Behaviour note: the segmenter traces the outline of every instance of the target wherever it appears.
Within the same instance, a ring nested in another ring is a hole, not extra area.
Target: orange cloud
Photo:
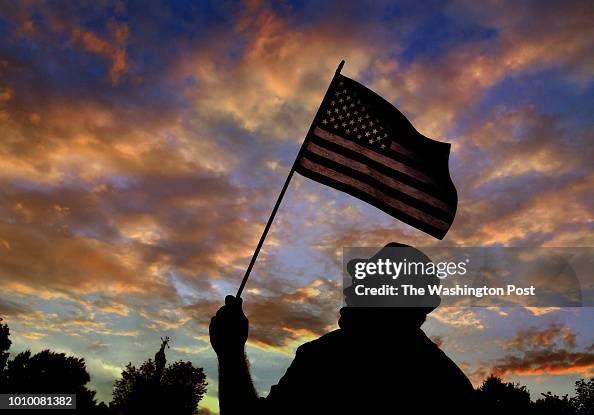
[[[111,36],[111,40],[105,40],[95,33],[89,30],[85,30],[79,27],[75,27],[71,32],[71,37],[74,42],[78,43],[87,51],[108,58],[111,62],[109,74],[113,84],[118,84],[122,76],[127,72],[128,68],[127,55],[125,47],[129,34],[129,28],[127,24],[110,21],[108,26]]]
[[[368,66],[377,49],[357,36],[325,30],[296,30],[279,15],[264,7],[248,7],[233,30],[219,35],[219,40],[214,40],[212,46],[200,50],[193,56],[181,61],[175,71],[178,77],[195,76],[200,86],[190,96],[197,108],[211,108],[211,116],[220,119],[231,119],[238,125],[251,133],[276,140],[301,140],[313,116],[313,112],[319,103],[332,75],[341,59],[346,59],[348,63],[345,72],[355,77]],[[230,38],[240,36],[247,39],[245,50],[240,59],[232,61],[221,61],[217,54]]]

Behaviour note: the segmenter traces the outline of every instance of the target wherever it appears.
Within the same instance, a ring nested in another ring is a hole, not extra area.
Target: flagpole
[[[271,213],[258,243],[240,285],[236,295],[236,299],[240,297],[245,286],[261,249],[278,210],[282,200],[288,188],[295,171],[296,164],[299,159],[307,141],[307,137],[313,129],[315,122],[315,117],[314,119],[296,157],[283,186]],[[346,61],[342,60],[338,66],[327,90],[323,97],[325,98],[333,84],[336,77],[341,71]],[[316,118],[319,111],[319,107],[316,113]]]

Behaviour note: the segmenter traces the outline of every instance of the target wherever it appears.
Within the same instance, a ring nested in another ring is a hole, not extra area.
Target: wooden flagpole
[[[257,246],[242,280],[236,295],[236,298],[240,298],[251,272],[271,226],[284,196],[295,171],[296,164],[299,159],[307,141],[307,137],[313,130],[316,119],[315,118],[311,125],[304,141],[290,170],[272,211],[266,224]],[[342,60],[338,66],[327,90],[324,96],[325,99],[332,86],[336,77],[341,71],[346,61]],[[316,118],[320,109],[319,108],[316,112]]]

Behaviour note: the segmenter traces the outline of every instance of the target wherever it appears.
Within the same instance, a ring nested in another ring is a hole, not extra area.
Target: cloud
[[[30,332],[25,332],[21,333],[23,337],[30,340],[34,340],[34,341],[42,339],[46,337],[46,334],[32,331],[28,331]]]
[[[554,346],[557,341],[561,341],[566,347],[573,348],[576,346],[576,336],[572,329],[559,323],[552,323],[549,327],[542,329],[533,327],[519,330],[516,336],[506,341],[501,342],[501,345],[504,350],[521,350]]]
[[[126,48],[130,33],[130,27],[123,21],[119,21],[121,14],[116,13],[105,20],[105,26],[95,30],[79,25],[80,19],[76,5],[65,6],[59,9],[52,7],[51,2],[37,2],[33,4],[12,5],[6,9],[2,16],[8,25],[13,27],[13,36],[8,40],[15,41],[42,41],[46,40],[60,42],[62,49],[77,47],[88,53],[96,55],[106,59],[108,63],[108,73],[110,81],[116,86],[127,71],[129,66]],[[102,13],[102,6],[97,4],[90,7],[89,12]]]
[[[569,126],[564,116],[546,114],[531,104],[513,108],[495,108],[485,119],[479,118],[470,125],[459,145],[454,173],[459,193],[459,205],[456,220],[452,229],[452,238],[464,244],[485,245],[496,243],[511,245],[515,243],[556,246],[587,245],[591,234],[589,230],[591,219],[589,212],[591,183],[590,148],[591,133],[587,128]]]
[[[142,294],[148,297],[156,295],[172,299],[176,294],[167,272],[175,270],[177,277],[191,282],[194,279],[217,278],[235,269],[238,260],[241,265],[255,244],[259,226],[240,218],[249,207],[235,200],[236,189],[221,177],[209,175],[186,177],[149,177],[123,188],[104,186],[91,191],[75,187],[58,187],[51,192],[18,188],[6,188],[6,203],[3,207],[4,220],[0,223],[5,244],[0,247],[4,252],[0,260],[0,271],[7,291],[18,291],[21,284],[39,287],[39,292],[51,290],[74,293],[105,293],[116,294],[124,292]],[[215,204],[221,205],[218,211],[211,210]]]
[[[586,377],[592,376],[594,372],[594,353],[570,351],[565,349],[551,350],[546,349],[528,351],[519,356],[507,355],[496,363],[492,368],[492,372],[496,375],[558,375],[577,374]]]
[[[104,56],[112,62],[109,71],[109,75],[112,83],[118,84],[122,75],[125,74],[128,69],[127,54],[125,46],[129,36],[129,26],[124,23],[119,23],[111,19],[108,23],[108,29],[110,33],[110,40],[105,40],[92,31],[82,29],[78,27],[73,28],[71,32],[71,38],[75,43],[80,44],[83,49],[89,52]]]
[[[491,373],[499,376],[520,375],[528,376],[549,375],[563,375],[576,374],[588,377],[594,373],[594,353],[587,348],[583,350],[577,350],[576,333],[569,327],[557,322],[553,322],[548,327],[542,328],[533,327],[519,330],[513,338],[498,342],[507,353],[500,357],[482,365],[477,371],[477,375]]]
[[[212,45],[181,61],[177,69],[178,77],[192,76],[197,81],[195,89],[189,91],[196,107],[211,109],[211,117],[232,119],[242,129],[268,139],[297,141],[302,139],[313,116],[313,111],[318,105],[334,71],[342,58],[348,61],[348,74],[356,77],[370,64],[378,49],[358,35],[364,33],[368,23],[357,24],[346,33],[337,22],[317,27],[296,27],[291,20],[265,6],[240,8],[238,19],[232,28],[213,41]],[[238,59],[225,59],[219,52],[226,47],[233,48],[231,39],[238,37],[245,40]]]
[[[531,313],[536,316],[539,316],[559,311],[562,308],[556,307],[525,307],[525,309]]]
[[[485,329],[486,325],[472,309],[465,308],[443,307],[439,307],[427,317],[432,318],[442,323],[450,326],[462,328],[471,328],[479,330]]]
[[[339,298],[340,290],[335,282],[320,278],[309,282],[307,287],[297,287],[286,280],[261,278],[250,280],[250,287],[251,293],[248,300],[244,301],[244,311],[250,322],[250,344],[266,349],[272,349],[289,352],[295,342],[321,335],[335,327],[338,320]],[[178,312],[192,317],[190,321],[192,326],[207,327],[211,318],[222,304],[220,300],[202,300],[194,304],[182,307]]]
[[[416,127],[430,136],[439,138],[452,128],[459,117],[482,97],[492,87],[505,78],[553,67],[562,68],[579,80],[590,81],[594,62],[588,52],[594,45],[594,33],[589,21],[594,13],[591,3],[584,1],[574,3],[569,7],[558,7],[553,2],[543,7],[528,3],[519,8],[513,1],[493,2],[485,7],[477,7],[473,2],[461,1],[453,4],[449,9],[452,14],[465,17],[495,31],[496,35],[475,41],[463,42],[439,56],[421,57],[408,66],[399,65],[397,60],[377,68],[374,85],[388,97],[403,103],[403,109],[411,115]]]
[[[8,315],[13,316],[17,316],[21,314],[25,314],[31,311],[29,308],[21,304],[19,304],[11,300],[7,299],[0,298],[0,316],[6,316]]]

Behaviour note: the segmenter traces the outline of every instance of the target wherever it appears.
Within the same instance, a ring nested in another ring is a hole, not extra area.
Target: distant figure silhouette
[[[219,358],[219,400],[221,415],[248,414],[382,414],[395,413],[412,414],[447,413],[466,414],[472,412],[474,389],[465,375],[420,329],[426,317],[439,303],[439,297],[426,297],[404,304],[392,303],[374,307],[356,303],[351,286],[345,290],[347,305],[340,310],[339,329],[300,346],[291,365],[266,398],[258,398],[250,376],[244,348],[248,335],[248,321],[242,310],[242,299],[227,295],[224,305],[211,320],[210,329],[211,343]],[[408,259],[428,258],[419,250],[399,244],[389,244],[370,259],[393,255],[388,248],[403,247]],[[352,260],[348,267],[350,273],[353,265]]]
[[[170,339],[167,335],[164,340],[161,336],[161,345],[159,351],[155,355],[155,365],[156,369],[154,374],[154,378],[157,382],[160,381],[162,374],[166,364],[165,347],[169,348],[169,343]]]

